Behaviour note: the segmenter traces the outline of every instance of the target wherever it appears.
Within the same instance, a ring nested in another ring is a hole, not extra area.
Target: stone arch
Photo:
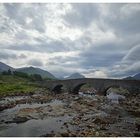
[[[72,90],[72,93],[77,94],[78,94],[79,90],[82,86],[86,84],[87,83],[80,83],[75,86],[74,87]]]
[[[122,86],[118,85],[110,85],[106,87],[105,86],[103,93],[106,97],[107,93],[107,91],[111,88],[118,88],[122,87],[123,88]]]
[[[60,93],[62,90],[63,85],[62,84],[58,84],[56,85],[52,88],[52,91],[55,93]]]

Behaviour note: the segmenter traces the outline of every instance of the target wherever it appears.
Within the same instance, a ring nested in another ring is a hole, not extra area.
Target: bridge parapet
[[[48,81],[45,83],[42,84],[47,87],[49,90],[53,91],[57,90],[56,91],[61,89],[62,87],[66,92],[73,93],[78,93],[79,90],[82,85],[90,83],[91,84],[92,84],[95,89],[99,92],[103,94],[105,94],[106,90],[111,87],[122,87],[128,89],[128,91],[136,93],[140,93],[140,81],[138,80],[127,80],[111,79],[105,79],[89,78],[85,78],[81,79],[76,79],[62,80]]]

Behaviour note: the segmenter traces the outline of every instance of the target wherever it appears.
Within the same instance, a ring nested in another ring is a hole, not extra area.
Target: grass
[[[35,85],[36,84],[30,81],[30,80],[26,78],[22,78],[17,76],[11,75],[0,75],[0,96],[13,95],[19,93],[19,94],[24,93],[34,92],[35,90],[39,89],[39,87]]]

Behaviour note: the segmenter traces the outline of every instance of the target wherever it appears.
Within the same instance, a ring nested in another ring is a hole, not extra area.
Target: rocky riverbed
[[[132,137],[140,136],[140,95],[131,96],[123,95],[116,96],[111,94],[110,96],[90,95],[81,94],[77,95],[69,94],[65,93],[57,94],[46,93],[45,91],[38,91],[38,92],[25,96],[26,95],[4,97],[0,99],[0,136],[43,136],[52,137],[56,136],[61,137],[75,136],[84,137],[100,137],[107,136],[120,137],[118,136],[125,137],[127,136]]]

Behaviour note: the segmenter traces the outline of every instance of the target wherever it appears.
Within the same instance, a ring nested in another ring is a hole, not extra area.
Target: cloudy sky
[[[88,77],[102,77],[104,78],[109,77],[118,78],[133,74],[140,72],[140,4],[98,4],[94,3],[76,4],[71,4],[67,3],[63,4],[50,4],[0,4],[0,61],[12,66],[16,68],[28,66],[35,66],[47,70],[56,76],[65,76],[77,72],[81,73]]]

